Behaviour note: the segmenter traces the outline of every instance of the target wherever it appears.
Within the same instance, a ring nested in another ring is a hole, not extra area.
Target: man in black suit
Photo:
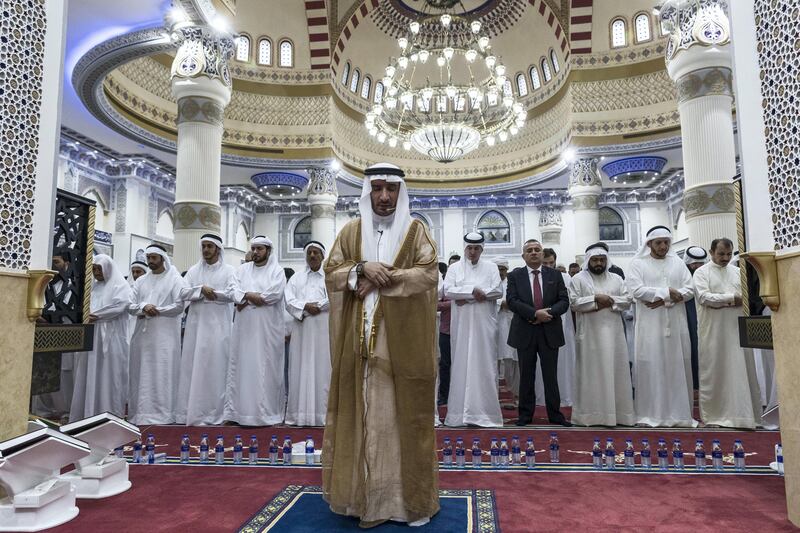
[[[560,316],[569,310],[568,293],[560,271],[542,266],[543,252],[542,244],[532,238],[524,243],[522,256],[527,266],[515,269],[508,275],[507,300],[510,310],[514,313],[507,343],[518,350],[520,373],[519,413],[518,426],[523,426],[532,422],[535,405],[534,383],[537,355],[540,359],[548,418],[551,423],[571,426],[560,411],[560,397],[557,379],[557,364],[558,350],[565,342]]]

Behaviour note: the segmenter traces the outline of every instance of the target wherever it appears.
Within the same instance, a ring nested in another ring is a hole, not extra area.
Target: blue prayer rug
[[[330,511],[328,504],[322,499],[322,488],[317,486],[288,485],[243,525],[239,528],[239,533],[259,533],[268,531],[272,533],[333,533],[359,531],[365,531],[358,527],[359,522],[357,518],[338,515]],[[424,526],[410,529],[403,523],[388,522],[370,530],[377,532],[406,530],[416,533],[498,533],[500,530],[498,525],[494,493],[490,490],[439,490],[441,510]]]

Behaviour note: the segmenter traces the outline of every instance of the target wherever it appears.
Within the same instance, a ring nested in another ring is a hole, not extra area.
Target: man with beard
[[[444,295],[453,301],[451,320],[451,351],[453,355],[447,415],[445,421],[446,426],[463,426],[469,424],[485,427],[502,427],[503,421],[498,395],[498,370],[496,350],[497,322],[497,309],[496,300],[502,296],[501,281],[497,266],[492,262],[481,258],[485,240],[481,233],[471,232],[464,236],[464,258],[449,268],[444,283]]]
[[[312,240],[305,244],[306,268],[292,276],[285,289],[286,310],[292,317],[290,335],[288,374],[289,378],[287,407],[285,423],[289,425],[312,426],[324,426],[331,370],[329,324],[329,301],[325,285],[325,275],[321,268],[325,250],[323,243]]]
[[[614,426],[619,425],[634,425],[635,417],[624,327],[619,317],[622,312],[629,308],[632,302],[623,279],[608,270],[611,260],[605,247],[599,243],[586,248],[584,270],[573,278],[569,290],[571,305],[577,316],[576,351],[576,391],[571,420],[573,424]]]
[[[128,330],[129,322],[128,308],[130,304],[131,288],[109,255],[99,254],[93,258],[93,270],[94,282],[92,287],[89,322],[95,324],[93,348],[90,352],[79,352],[75,354],[75,384],[70,412],[71,422],[107,411],[118,416],[124,416],[128,394],[129,340]]]
[[[257,236],[251,240],[252,262],[241,264],[236,273],[236,285],[234,296],[237,311],[232,330],[230,348],[230,359],[227,376],[224,419],[248,426],[273,425],[281,423],[284,417],[285,403],[284,373],[285,351],[284,292],[287,277],[273,252],[273,242],[266,236]]]
[[[628,289],[636,303],[634,381],[636,389],[635,404],[638,425],[655,427],[690,427],[697,424],[692,417],[693,394],[691,376],[691,351],[684,302],[693,297],[691,277],[683,262],[671,249],[672,235],[669,229],[663,226],[655,226],[648,231],[643,245],[629,265],[627,281]]]
[[[220,425],[223,421],[223,414],[233,312],[233,295],[235,288],[235,268],[223,262],[223,244],[219,236],[209,233],[201,236],[200,241],[201,260],[189,269],[184,279],[188,286],[181,291],[181,298],[189,304],[184,333],[176,411],[176,422],[188,425]]]
[[[691,344],[691,363],[692,369],[693,389],[697,390],[699,386],[698,357],[698,329],[697,312],[695,299],[691,299],[685,302],[689,333]],[[691,275],[694,276],[695,271],[708,262],[708,255],[705,249],[698,246],[689,246],[684,253],[684,260]]]
[[[129,313],[138,317],[130,347],[130,393],[128,414],[131,422],[138,425],[149,424],[169,424],[175,422],[175,400],[178,382],[181,347],[181,318],[185,305],[179,294],[187,285],[171,262],[164,248],[157,244],[151,244],[145,251],[150,272],[137,280],[133,285]]]
[[[710,252],[712,261],[697,269],[694,275],[694,286],[698,304],[699,362],[699,401],[701,418],[708,425],[753,429],[761,422],[760,394],[752,352],[740,348],[738,329],[738,318],[742,313],[741,281],[739,268],[732,265],[733,244],[730,239],[721,238],[712,240]]]
[[[360,217],[346,224],[335,240],[325,267],[326,284],[331,303],[330,321],[332,373],[323,446],[323,497],[334,513],[360,517],[360,527],[374,527],[390,519],[423,526],[439,510],[436,445],[431,410],[435,403],[436,355],[437,250],[424,224],[410,216],[409,198],[402,169],[383,162],[366,169],[359,205]]]

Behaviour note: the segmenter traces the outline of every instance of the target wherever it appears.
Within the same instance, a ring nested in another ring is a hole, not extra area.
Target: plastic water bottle
[[[712,466],[714,470],[719,471],[724,471],[723,460],[723,454],[719,440],[715,439],[712,442]]]
[[[284,440],[282,454],[283,452],[283,461],[284,465],[292,465],[292,442],[290,436],[286,435]]]
[[[733,453],[734,459],[734,466],[736,471],[745,471],[745,451],[742,442],[739,438],[734,441]]]
[[[509,449],[507,439],[503,436],[500,443],[500,468],[507,468],[509,465]]]
[[[200,463],[207,463],[209,455],[209,441],[207,432],[201,435],[201,439],[199,449],[199,457]]]
[[[648,439],[642,439],[642,449],[640,453],[641,459],[641,464],[643,468],[648,469],[652,468],[651,448]]]
[[[521,451],[519,437],[514,435],[511,442],[511,464],[516,465],[521,464]]]
[[[477,468],[481,468],[482,458],[482,451],[480,447],[480,442],[478,438],[474,438],[471,451],[472,457],[472,466]]]
[[[248,453],[248,464],[254,465],[258,463],[258,457],[259,453],[257,435],[251,435],[251,439],[249,444]]]
[[[271,438],[269,448],[269,456],[270,464],[277,465],[278,463],[279,448],[278,439],[277,435],[272,435]]]
[[[466,451],[464,445],[462,437],[457,437],[456,441],[455,450],[455,454],[456,466],[461,468],[465,467],[465,455]]]
[[[132,454],[133,463],[138,463],[142,462],[142,442],[140,437],[138,436],[133,445],[133,456]]]
[[[233,460],[234,464],[241,464],[243,456],[243,443],[240,435],[235,435],[234,439],[233,454]]]
[[[443,459],[443,467],[453,467],[453,448],[449,437],[445,437],[444,439],[442,455]]]
[[[614,445],[612,437],[606,439],[605,454],[605,464],[606,468],[611,470],[615,469],[615,464],[616,454]]]
[[[124,456],[124,447],[122,446],[115,448],[114,452],[116,457],[119,458],[123,458]]]
[[[600,444],[600,438],[596,437],[594,439],[592,450],[592,461],[594,469],[602,469],[603,465],[603,453]]]
[[[775,447],[776,460],[778,472],[780,476],[784,476],[784,460],[782,451],[782,447],[781,443],[777,443]]]
[[[216,464],[224,464],[224,443],[222,435],[218,435],[215,447],[215,458]]]
[[[684,454],[682,448],[681,441],[678,439],[674,439],[673,442],[672,456],[673,458],[673,467],[678,470],[684,470]]]
[[[551,433],[550,436],[549,450],[550,452],[550,463],[558,463],[560,459],[560,448],[558,438],[556,433]]]
[[[694,455],[695,457],[695,466],[696,470],[701,471],[706,471],[706,455],[703,440],[698,439],[696,442]]]
[[[145,446],[146,455],[148,464],[155,464],[155,440],[153,434],[148,434]]]
[[[535,468],[536,463],[534,442],[532,437],[528,437],[527,439],[526,452],[525,450],[526,465],[529,470]]]
[[[190,447],[189,434],[184,434],[181,441],[180,452],[180,463],[189,463]]]
[[[490,450],[491,466],[496,467],[500,466],[500,452],[498,442],[496,438],[491,438]]]
[[[668,452],[666,443],[664,438],[660,438],[658,441],[657,456],[658,454],[658,463],[659,469],[664,470],[668,470]]]
[[[626,439],[626,447],[624,451],[624,463],[626,469],[635,469],[635,452],[633,444],[631,439]]]
[[[307,435],[305,443],[305,461],[307,465],[313,465],[315,459],[314,454],[315,456],[315,451],[313,438],[309,435]]]

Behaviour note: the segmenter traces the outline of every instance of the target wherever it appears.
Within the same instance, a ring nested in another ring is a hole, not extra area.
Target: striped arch
[[[573,53],[578,54],[587,54],[592,52],[592,32],[593,10],[593,0],[571,0],[570,5],[570,47]]]
[[[309,36],[310,56],[311,69],[327,69],[330,64],[330,41],[327,9],[325,0],[306,0],[305,4]]]
[[[350,18],[344,26],[335,46],[333,52],[333,67],[335,73],[340,61],[340,55],[345,49],[347,42],[360,22],[366,18],[379,4],[379,0],[363,0],[363,2],[353,13]],[[537,9],[540,15],[544,17],[550,27],[553,31],[556,38],[560,43],[560,50],[565,54],[564,59],[565,65],[569,57],[570,53],[566,34],[556,16],[544,0],[528,0],[528,2],[533,8]],[[589,0],[572,0],[573,2],[580,1],[591,1]]]

